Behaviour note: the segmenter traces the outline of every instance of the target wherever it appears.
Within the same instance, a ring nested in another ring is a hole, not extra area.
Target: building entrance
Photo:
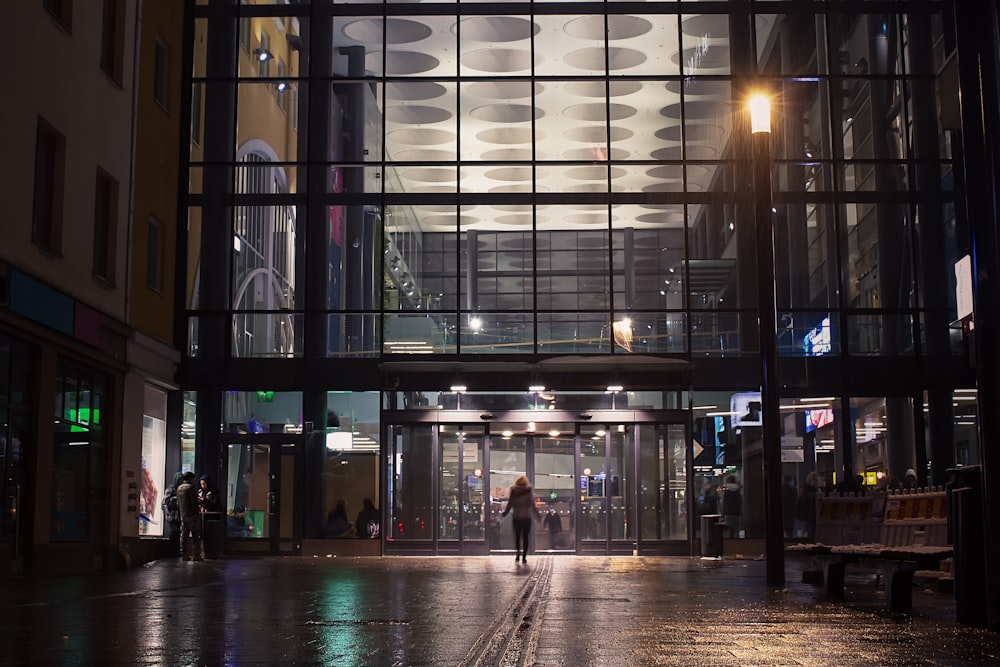
[[[261,552],[290,554],[297,552],[301,537],[297,532],[298,522],[294,519],[302,511],[295,506],[300,495],[295,492],[297,479],[301,479],[302,461],[301,447],[297,435],[276,435],[243,436],[239,441],[225,442],[227,460],[225,488],[219,488],[220,500],[224,506],[215,527],[206,519],[206,552],[210,541],[224,539],[226,552]]]
[[[670,414],[677,421],[562,421],[555,415],[527,411],[520,419],[499,419],[471,425],[449,422],[398,424],[389,427],[387,503],[392,513],[385,546],[388,553],[510,553],[515,549],[511,515],[503,516],[512,483],[523,474],[533,486],[539,517],[532,530],[530,551],[550,553],[689,553],[693,529],[688,514],[690,451],[687,423]]]

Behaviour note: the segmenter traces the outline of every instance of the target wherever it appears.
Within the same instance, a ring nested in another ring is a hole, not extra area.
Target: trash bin
[[[225,531],[225,521],[222,512],[206,512],[202,514],[203,524],[202,536],[203,540],[203,549],[206,558],[213,559],[221,558],[223,553],[223,546]]]
[[[950,480],[947,485],[948,495],[948,533],[954,552],[952,568],[956,606],[956,620],[961,623],[979,627],[988,627],[988,610],[986,589],[983,583],[986,579],[986,553],[983,529],[983,495],[981,466],[975,465],[949,469]]]
[[[707,514],[701,516],[701,555],[704,557],[721,557],[723,554],[723,534],[724,524],[721,522],[722,516],[718,514]]]

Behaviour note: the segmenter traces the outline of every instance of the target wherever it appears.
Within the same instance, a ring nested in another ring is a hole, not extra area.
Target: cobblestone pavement
[[[849,571],[847,597],[838,603],[824,599],[819,588],[802,582],[801,563],[787,563],[787,587],[767,588],[763,561],[728,559],[719,561],[669,557],[608,557],[536,556],[517,566],[509,556],[484,557],[278,558],[210,560],[202,563],[165,560],[129,570],[83,576],[1,580],[0,632],[3,664],[254,665],[416,666],[557,665],[713,665],[1000,665],[1000,634],[956,624],[953,597],[915,586],[913,614],[886,612],[884,594],[869,571]]]

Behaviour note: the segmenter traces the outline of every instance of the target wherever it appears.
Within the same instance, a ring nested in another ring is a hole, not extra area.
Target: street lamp
[[[777,370],[777,317],[772,206],[770,150],[770,100],[766,95],[758,93],[751,96],[748,102],[751,122],[753,161],[754,219],[757,262],[758,321],[761,367],[761,428],[765,506],[765,551],[767,584],[773,586],[783,586],[785,578],[781,486],[781,451],[780,447],[781,423]]]

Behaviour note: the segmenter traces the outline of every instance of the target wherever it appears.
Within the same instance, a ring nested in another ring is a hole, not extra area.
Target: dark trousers
[[[182,555],[186,558],[201,558],[202,552],[202,516],[199,514],[190,516],[182,517],[181,534],[181,547]]]
[[[523,556],[527,556],[529,545],[529,535],[532,523],[531,517],[523,519],[513,518],[513,526],[515,538],[515,555],[519,554]]]

